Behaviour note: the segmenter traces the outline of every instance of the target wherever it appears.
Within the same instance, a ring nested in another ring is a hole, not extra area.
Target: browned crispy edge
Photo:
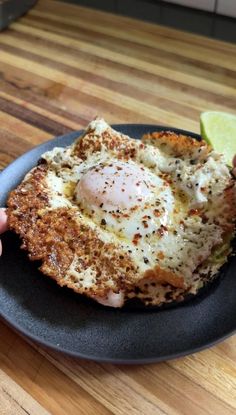
[[[142,143],[138,144],[137,140],[132,139],[120,133],[115,132],[110,127],[99,136],[95,134],[94,130],[90,129],[86,131],[84,135],[77,141],[74,152],[76,156],[84,160],[92,153],[101,151],[102,147],[105,146],[107,150],[115,153],[118,159],[124,159],[126,160],[135,158],[139,145],[143,145]]]
[[[47,166],[43,165],[36,168],[29,176],[26,181],[20,184],[15,190],[10,193],[7,204],[8,206],[8,220],[9,228],[19,234],[23,241],[22,248],[28,250],[30,260],[39,260],[43,262],[39,270],[57,281],[59,285],[66,285],[77,292],[91,294],[103,295],[108,291],[109,287],[106,283],[108,279],[112,278],[114,282],[113,291],[117,292],[124,287],[127,282],[134,279],[134,275],[136,271],[134,265],[127,254],[120,250],[112,244],[102,242],[94,231],[87,226],[77,222],[74,218],[75,209],[63,208],[42,212],[49,204],[44,179],[47,172]],[[91,265],[95,266],[96,272],[96,280],[94,284],[94,288],[88,290],[82,286],[75,285],[75,279],[72,277],[66,280],[64,277],[73,260],[75,253],[80,260],[79,267],[79,271],[85,269]]]
[[[160,148],[163,151],[173,155],[176,157],[180,157],[192,153],[196,150],[205,148],[207,153],[212,149],[205,141],[199,141],[189,136],[187,136],[170,131],[161,131],[157,132],[149,133],[142,136],[142,142],[146,144],[150,144]]]

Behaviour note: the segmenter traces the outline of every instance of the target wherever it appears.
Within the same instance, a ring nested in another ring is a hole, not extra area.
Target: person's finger
[[[236,169],[236,154],[233,159],[233,165]],[[234,174],[235,174],[235,173],[234,172]]]
[[[2,233],[6,231],[7,229],[7,217],[5,209],[0,209],[0,233]]]

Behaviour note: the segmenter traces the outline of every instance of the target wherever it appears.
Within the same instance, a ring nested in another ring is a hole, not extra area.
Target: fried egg
[[[19,187],[11,193],[8,203],[9,224],[22,238],[31,259],[42,260],[41,270],[58,282],[105,305],[120,307],[129,299],[138,298],[147,305],[158,305],[184,299],[189,293],[196,294],[205,283],[213,279],[221,265],[225,262],[230,251],[230,241],[234,235],[235,201],[234,197],[235,185],[222,155],[215,152],[204,142],[169,132],[146,134],[141,141],[133,139],[114,130],[101,118],[92,121],[82,136],[67,148],[55,148],[42,156],[41,164],[30,172]],[[223,248],[223,255],[215,260],[216,254]]]

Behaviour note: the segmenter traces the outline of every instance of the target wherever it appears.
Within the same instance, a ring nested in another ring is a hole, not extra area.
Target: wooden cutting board
[[[54,136],[82,128],[96,115],[102,115],[109,123],[152,123],[168,125],[199,132],[199,113],[206,110],[221,110],[236,113],[236,45],[218,41],[171,29],[55,1],[40,0],[35,8],[0,34],[0,167],[4,168],[11,161],[32,147]],[[0,327],[0,415],[30,414],[41,415],[50,413],[57,415],[79,414],[156,415],[232,415],[236,413],[236,338],[232,337],[216,346],[196,354],[164,363],[138,366],[116,366],[72,359],[31,344],[1,322]]]

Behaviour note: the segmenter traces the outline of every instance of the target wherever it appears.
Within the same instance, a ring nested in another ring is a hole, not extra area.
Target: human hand
[[[5,210],[6,209],[0,209],[0,234],[6,231],[7,229],[7,216]],[[0,240],[0,257],[2,253],[2,245]]]
[[[236,154],[233,159],[233,168],[232,172],[235,177],[236,177]]]

